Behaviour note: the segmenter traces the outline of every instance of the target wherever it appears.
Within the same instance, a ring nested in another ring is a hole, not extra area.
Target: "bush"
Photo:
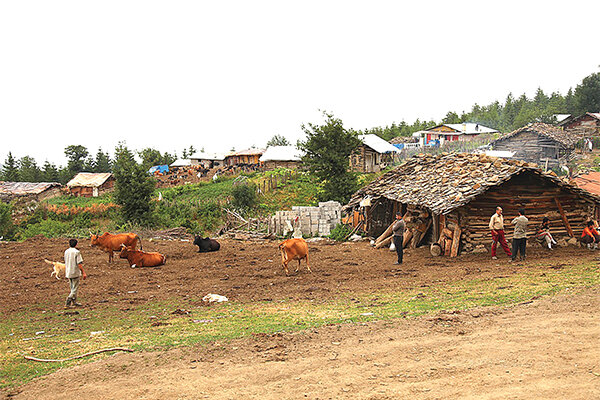
[[[240,184],[233,187],[232,192],[232,206],[238,209],[243,210],[249,210],[255,207],[257,203],[256,185],[252,184]]]
[[[12,207],[8,204],[0,202],[0,237],[3,237],[5,240],[14,238],[15,227],[12,220]]]
[[[350,225],[338,224],[337,225],[330,233],[329,238],[334,240],[337,241],[343,241],[350,235],[352,231],[352,227]]]

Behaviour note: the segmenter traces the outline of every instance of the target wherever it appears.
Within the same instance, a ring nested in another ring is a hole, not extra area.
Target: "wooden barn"
[[[408,160],[355,193],[345,208],[346,212],[361,211],[365,217],[367,232],[376,238],[393,222],[396,212],[401,212],[409,217],[407,223],[409,230],[405,235],[405,244],[414,247],[423,244],[439,243],[444,254],[456,255],[461,251],[472,251],[477,248],[490,247],[491,239],[488,223],[497,206],[504,207],[507,237],[512,238],[511,220],[518,215],[517,210],[523,206],[530,221],[529,234],[533,233],[544,217],[550,218],[551,231],[555,238],[572,237],[581,234],[584,223],[595,215],[600,208],[600,197],[561,180],[553,173],[544,173],[536,165],[516,160],[509,160],[478,154],[453,154],[443,153],[437,156],[420,154]]]
[[[582,138],[578,135],[555,126],[543,123],[532,123],[505,135],[490,143],[494,151],[509,151],[514,153],[512,157],[514,159],[536,163],[545,168],[554,168],[568,163],[574,155],[575,144]]]
[[[72,179],[67,184],[67,186],[71,195],[85,197],[96,197],[102,194],[113,190],[115,179],[111,173],[98,173],[80,172]]]
[[[265,150],[263,149],[250,148],[245,150],[240,151],[229,154],[224,158],[224,163],[226,166],[247,165],[258,165],[260,157],[261,157]]]
[[[301,167],[302,162],[301,158],[303,154],[294,146],[269,146],[259,159],[261,167],[266,170],[271,170],[279,168],[297,169]]]
[[[400,150],[388,142],[376,135],[371,134],[361,135],[358,137],[362,143],[354,154],[350,155],[350,166],[351,170],[359,172],[378,172],[383,169],[392,164]]]
[[[593,130],[596,134],[600,134],[600,113],[594,113],[589,112],[577,117],[571,116],[565,119],[558,124],[566,130],[572,130],[584,128]]]
[[[61,193],[61,184],[56,182],[10,182],[0,181],[0,201],[9,202],[15,200],[36,201],[40,201],[59,196]]]

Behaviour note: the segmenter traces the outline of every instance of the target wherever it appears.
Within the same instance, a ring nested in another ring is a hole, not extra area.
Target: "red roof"
[[[577,186],[586,190],[592,193],[600,195],[600,172],[592,172],[585,175],[580,176],[575,178],[574,181]]]

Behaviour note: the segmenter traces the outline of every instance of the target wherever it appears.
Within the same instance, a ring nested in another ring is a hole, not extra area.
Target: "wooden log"
[[[405,231],[403,242],[403,248],[406,248],[407,246],[410,242],[413,236],[413,232],[412,229],[408,231]]]
[[[387,238],[375,245],[375,248],[378,249],[383,247],[388,246],[391,244],[393,237],[394,236],[390,236]]]
[[[444,255],[446,256],[450,256],[451,252],[451,248],[452,240],[453,239],[445,238],[444,251]]]
[[[452,238],[453,236],[453,231],[447,228],[444,228],[442,231],[442,236],[449,238]]]
[[[451,252],[450,257],[456,257],[458,254],[460,239],[461,234],[461,230],[460,226],[457,225],[454,231],[451,247]]]
[[[568,232],[570,237],[574,237],[574,235],[566,215],[565,214],[561,204],[558,198],[555,198],[556,204],[558,208],[562,218],[564,224]]]
[[[380,242],[386,239],[393,233],[392,230],[393,226],[396,221],[394,221],[376,240],[375,243],[376,245]]]
[[[442,254],[442,250],[440,244],[436,243],[432,243],[430,247],[430,251],[431,255],[436,257],[441,255]]]

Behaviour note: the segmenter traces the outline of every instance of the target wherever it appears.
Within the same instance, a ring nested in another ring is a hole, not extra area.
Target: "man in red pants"
[[[489,227],[491,231],[492,237],[492,244],[491,251],[492,259],[496,260],[496,247],[499,242],[505,253],[510,257],[512,257],[512,253],[508,246],[507,242],[505,238],[503,219],[501,207],[497,207],[495,212],[492,216],[490,220]]]

